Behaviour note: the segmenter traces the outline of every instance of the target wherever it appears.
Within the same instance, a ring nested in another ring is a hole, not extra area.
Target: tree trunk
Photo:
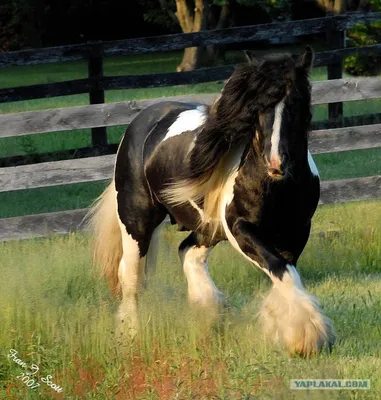
[[[339,14],[344,13],[346,7],[345,0],[334,0],[334,4],[333,7],[334,13]]]
[[[177,9],[176,16],[182,29],[183,33],[198,32],[201,30],[203,21],[204,9],[204,0],[194,0],[195,6],[193,16],[188,8],[186,0],[176,0],[176,7]],[[196,46],[191,48],[187,48],[184,50],[184,54],[182,62],[178,65],[176,70],[179,72],[183,71],[187,71],[195,69],[198,65],[198,58],[199,50]]]
[[[194,0],[195,4],[194,15],[192,16],[188,9],[186,0],[176,0],[177,10],[176,14],[183,32],[197,32],[201,30],[216,29],[221,29],[227,27],[231,14],[230,5],[227,3],[220,7],[217,15],[213,14],[209,6],[208,0]],[[188,48],[184,50],[183,60],[177,68],[177,71],[185,71],[192,70],[201,66],[214,65],[217,59],[221,58],[223,51],[220,47],[213,45],[209,45],[207,46],[201,46],[197,48]]]
[[[198,58],[199,49],[196,47],[192,47],[190,48],[185,48],[184,51],[183,58],[180,64],[176,67],[177,72],[188,71],[193,70],[198,67],[198,62],[199,56]]]
[[[203,54],[203,58],[201,58],[200,63],[203,65],[215,65],[216,62],[224,58],[225,48],[221,46],[213,45],[208,45],[205,50]],[[227,27],[229,23],[231,14],[230,4],[226,3],[220,9],[217,22],[214,26],[209,26],[209,29],[223,29]]]
[[[339,14],[345,12],[346,4],[346,0],[318,0],[318,3],[325,9],[327,13],[334,13]]]
[[[220,7],[214,6],[213,11],[209,0],[176,0],[176,13],[173,13],[167,3],[167,0],[158,0],[160,6],[163,11],[167,12],[172,19],[176,18],[181,28],[183,33],[198,32],[202,30],[215,29],[221,29],[227,27],[229,23],[231,15],[230,3],[228,2]],[[223,48],[212,45],[188,48],[184,49],[183,59],[176,69],[179,72],[192,70],[201,66],[210,65],[214,64],[216,61],[224,52]],[[192,11],[191,2],[194,6]],[[214,11],[218,9],[218,14]]]

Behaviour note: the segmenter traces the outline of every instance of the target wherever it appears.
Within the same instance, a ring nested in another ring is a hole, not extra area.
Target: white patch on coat
[[[311,172],[314,176],[320,177],[319,174],[317,167],[309,150],[308,153],[308,161]]]
[[[261,309],[260,316],[265,333],[274,340],[283,344],[291,354],[297,353],[306,356],[312,355],[320,350],[325,344],[329,345],[333,344],[335,335],[331,322],[323,313],[316,298],[308,293],[304,288],[301,282],[300,276],[293,265],[288,264],[282,279],[273,277],[273,287],[269,294],[266,298]]]
[[[282,100],[276,105],[275,110],[275,114],[274,118],[273,129],[271,139],[271,144],[270,161],[274,159],[280,160],[279,148],[281,128],[283,111],[284,110],[285,100]]]
[[[224,295],[218,290],[209,274],[207,263],[207,258],[211,249],[204,246],[197,247],[193,246],[184,250],[184,261],[183,266],[185,275],[186,275],[188,286],[188,295],[191,302],[202,306],[213,307],[217,306],[224,301]]]
[[[197,108],[181,112],[178,116],[174,123],[169,127],[167,132],[163,140],[164,141],[170,138],[181,134],[188,131],[192,131],[204,124],[207,118],[206,107],[201,105],[197,107]]]

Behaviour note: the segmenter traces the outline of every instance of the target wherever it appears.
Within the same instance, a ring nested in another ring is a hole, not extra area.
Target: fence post
[[[94,44],[92,47],[90,55],[88,59],[88,77],[92,79],[91,88],[89,92],[89,98],[90,104],[101,104],[105,102],[104,90],[99,89],[98,78],[103,77],[103,59],[101,47],[102,46]],[[97,148],[101,153],[108,144],[107,137],[107,131],[106,127],[96,127],[92,129],[92,147]]]
[[[345,48],[345,30],[339,31],[335,25],[333,20],[331,19],[328,24],[327,29],[327,39],[329,46],[330,50],[336,49]],[[338,127],[343,126],[343,105],[342,101],[337,103],[330,103],[328,106],[328,113],[329,121],[333,123]],[[328,80],[335,79],[342,79],[343,59],[341,58],[339,62],[332,64],[328,65],[327,68]],[[327,16],[331,16],[334,14],[330,14]]]

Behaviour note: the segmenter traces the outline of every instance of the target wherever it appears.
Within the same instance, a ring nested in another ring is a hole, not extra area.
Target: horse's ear
[[[311,71],[313,64],[314,55],[313,52],[312,48],[310,46],[306,46],[304,54],[301,55],[298,59],[296,65],[303,68],[308,71]]]
[[[260,63],[255,57],[254,52],[253,52],[249,50],[244,50],[244,53],[248,62],[253,65],[258,66],[260,65]]]

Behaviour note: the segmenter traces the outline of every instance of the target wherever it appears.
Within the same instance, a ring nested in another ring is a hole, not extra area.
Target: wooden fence
[[[72,60],[88,57],[90,77],[82,80],[24,87],[0,89],[0,101],[12,101],[88,92],[93,105],[0,115],[0,138],[86,128],[93,128],[93,145],[101,146],[108,142],[104,136],[106,127],[129,124],[140,110],[163,99],[153,99],[105,104],[100,93],[110,89],[161,86],[219,80],[228,77],[234,66],[216,67],[189,72],[112,77],[104,77],[102,73],[103,56],[171,50],[204,44],[223,44],[264,39],[285,35],[301,35],[325,32],[329,29],[334,33],[341,32],[359,22],[380,20],[381,13],[367,14],[353,14],[317,19],[196,33],[137,39],[115,42],[72,46],[4,54],[0,54],[0,67]],[[0,192],[37,188],[109,179],[112,175],[115,154],[0,168]],[[0,240],[18,239],[74,231],[82,228],[81,223],[86,211],[82,209],[0,220]],[[370,148],[381,147],[381,124],[367,125],[314,130],[311,135],[310,146],[312,153],[325,153]],[[312,83],[312,104],[332,104],[330,116],[338,123],[337,114],[343,101],[381,98],[381,80],[377,78],[361,78],[357,79],[337,79]],[[368,177],[322,182],[321,204],[381,198],[381,176]],[[353,49],[337,49],[317,54],[315,64],[334,66],[341,62],[343,56],[355,52],[381,52],[381,44]],[[196,101],[208,104],[213,102],[217,94],[178,96],[171,98],[181,101]],[[97,57],[98,67],[90,67]],[[346,123],[354,122],[347,118]]]
[[[54,131],[102,126],[110,126],[130,123],[140,110],[163,99],[138,100],[108,104],[83,106],[13,114],[0,115],[1,137],[41,133]],[[114,168],[115,154],[102,156],[17,166],[0,169],[0,192],[53,186],[110,179]],[[80,224],[86,210],[75,210],[23,217],[9,218],[0,220],[0,240],[41,236],[45,236],[52,233],[61,233],[81,229]],[[381,147],[381,124],[312,131],[310,142],[310,149],[313,154]],[[317,82],[312,84],[312,104],[319,104],[381,97],[381,80],[377,78],[360,78]],[[322,182],[321,204],[381,198],[381,175],[371,177],[357,178]],[[179,96],[168,98],[183,101],[199,101],[210,105],[218,94],[199,95]]]
[[[6,53],[0,53],[0,68],[12,66],[32,65],[86,59],[88,63],[88,77],[69,81],[0,89],[0,103],[68,95],[88,93],[90,104],[104,104],[104,91],[112,90],[159,87],[215,81],[226,79],[233,71],[234,65],[198,69],[190,72],[115,76],[104,76],[103,63],[105,57],[178,50],[188,47],[207,45],[223,45],[267,40],[287,36],[299,37],[326,33],[331,50],[317,53],[315,59],[315,66],[328,66],[328,79],[342,79],[342,57],[355,53],[381,53],[381,44],[362,47],[344,48],[345,31],[357,24],[381,20],[381,13],[350,13],[346,14],[313,19],[275,23],[182,34],[167,35],[155,37],[139,38],[107,42],[81,44]],[[105,126],[92,127],[92,146],[98,149],[97,154],[107,153],[107,132]],[[343,125],[342,103],[329,103],[329,117],[332,126]],[[367,116],[369,120],[374,120],[374,116]],[[363,122],[368,119],[363,117]]]

